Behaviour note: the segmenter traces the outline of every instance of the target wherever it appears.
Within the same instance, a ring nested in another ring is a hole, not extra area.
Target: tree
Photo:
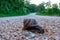
[[[45,7],[43,3],[42,3],[38,5],[37,8],[37,12],[41,12],[45,10]]]
[[[59,10],[60,8],[60,2],[59,4]]]
[[[6,13],[10,13],[11,12],[20,14],[24,13],[25,9],[24,11],[24,0],[0,0],[0,13],[4,12],[4,15]]]
[[[53,4],[52,7],[54,13],[57,13],[59,11],[58,6],[57,4]]]
[[[50,8],[51,6],[51,1],[49,0],[49,1],[45,3],[47,8]]]
[[[36,5],[34,4],[30,4],[30,0],[25,0],[25,8],[26,8],[31,12],[35,12],[35,11],[36,7],[35,9]]]
[[[36,5],[34,4],[30,4],[28,8],[30,11],[31,12],[36,12]]]
[[[57,8],[58,10],[58,5],[57,4],[53,4],[52,7],[53,8]]]
[[[30,4],[30,0],[25,0],[25,8],[29,10],[28,11],[32,12],[36,12],[36,5],[34,4]]]

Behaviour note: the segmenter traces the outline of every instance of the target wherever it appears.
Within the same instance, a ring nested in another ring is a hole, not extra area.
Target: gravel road
[[[39,16],[34,14],[36,13],[34,13],[24,16],[20,16],[10,17],[6,17],[0,18],[0,40],[60,40],[60,17],[52,16]],[[39,25],[43,28],[44,28],[45,32],[44,34],[35,34],[30,32],[24,31],[22,31],[23,25],[23,20],[26,19],[26,18],[30,19],[28,18],[36,19]]]

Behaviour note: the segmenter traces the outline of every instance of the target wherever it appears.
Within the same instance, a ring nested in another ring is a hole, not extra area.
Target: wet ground
[[[49,16],[40,16],[33,14],[28,14],[30,15],[22,16],[12,17],[8,17],[0,18],[0,40],[60,40],[60,17],[53,16],[55,17],[51,16],[53,17]],[[31,18],[36,19],[38,23],[45,31],[45,33],[43,34],[36,34],[26,31],[22,31],[23,25],[23,20],[26,19],[27,17],[28,19]]]

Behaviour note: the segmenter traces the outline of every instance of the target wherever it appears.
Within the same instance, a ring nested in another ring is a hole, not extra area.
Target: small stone
[[[21,39],[17,39],[15,40],[19,40]]]
[[[36,34],[32,33],[30,34],[31,38],[35,38],[36,36]]]
[[[29,40],[28,36],[27,38],[26,36],[26,40]]]
[[[47,37],[45,38],[44,39],[44,40],[48,40],[48,37]]]
[[[14,35],[14,37],[17,37],[17,35]]]
[[[1,37],[0,40],[2,40]]]
[[[15,30],[18,31],[19,31],[19,29]]]
[[[56,39],[52,37],[47,40],[56,40]]]

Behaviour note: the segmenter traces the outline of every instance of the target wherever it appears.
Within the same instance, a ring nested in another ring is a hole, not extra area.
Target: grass
[[[8,13],[6,12],[5,14],[4,12],[0,13],[0,17],[8,17],[11,16],[9,17],[14,16],[23,16],[29,14],[31,12],[23,12],[25,13],[21,12],[23,13],[18,12],[14,12],[12,11]]]
[[[11,14],[0,14],[0,17],[9,17],[9,16],[24,16],[24,15],[27,15],[27,14],[16,14],[16,13],[11,13]],[[29,13],[28,14],[29,14]]]
[[[15,16],[23,16],[29,14],[31,12],[27,9],[25,8],[23,9],[19,9],[21,10],[17,9],[13,9],[15,10],[11,9],[11,10],[5,8],[1,8],[0,11],[0,17],[4,17]]]
[[[37,13],[37,15],[46,16],[60,16],[60,13],[53,14],[45,13]]]
[[[55,12],[49,11],[45,11],[41,12],[37,12],[37,15],[48,16],[60,16],[60,11],[57,12],[53,11]]]

